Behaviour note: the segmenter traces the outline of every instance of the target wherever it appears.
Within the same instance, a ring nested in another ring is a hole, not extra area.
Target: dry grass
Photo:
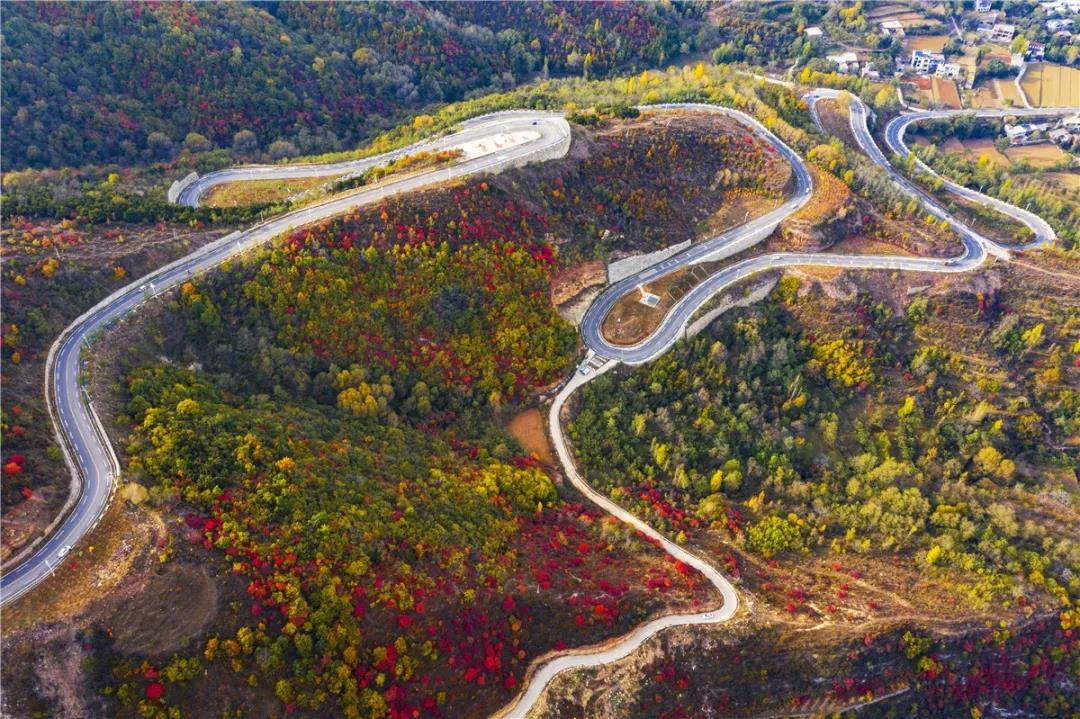
[[[920,50],[938,53],[949,43],[950,36],[946,35],[932,35],[928,36],[913,36],[905,38],[904,42],[906,49],[909,53],[915,50]]]
[[[1018,147],[1011,147],[1006,150],[1006,155],[1014,162],[1026,161],[1035,167],[1049,167],[1068,156],[1056,145],[1044,143],[1042,144]]]
[[[1038,107],[1059,107],[1075,105],[1080,97],[1080,69],[1048,63],[1037,63],[1030,65],[1021,82],[1022,87],[1032,105]]]
[[[214,186],[204,200],[203,204],[216,207],[233,207],[266,202],[281,202],[293,196],[328,184],[342,176],[336,176],[282,179],[258,180],[245,180]]]
[[[1013,81],[1011,80],[994,80],[993,84],[996,96],[999,98],[999,106],[1004,107],[1023,107],[1024,103]]]
[[[931,97],[934,104],[952,109],[962,109],[962,104],[957,87],[954,81],[942,78],[935,77],[931,79]]]

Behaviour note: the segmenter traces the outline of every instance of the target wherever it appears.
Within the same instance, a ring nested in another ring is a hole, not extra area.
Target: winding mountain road
[[[196,179],[179,193],[179,202],[195,205],[212,186],[237,180],[333,175],[360,171],[418,151],[469,147],[462,162],[362,190],[293,212],[246,230],[228,235],[110,295],[70,325],[51,348],[46,370],[46,393],[57,434],[73,476],[72,506],[59,526],[28,559],[0,579],[0,603],[7,604],[31,589],[54,570],[71,547],[95,525],[106,509],[120,474],[120,465],[81,382],[80,352],[100,333],[151,298],[172,289],[190,277],[292,229],[330,218],[389,196],[423,188],[436,182],[564,155],[570,144],[569,126],[559,114],[518,111],[487,116],[464,123],[460,132],[376,157],[332,165],[234,168]],[[554,399],[549,416],[551,435],[564,472],[571,483],[597,505],[657,541],[665,551],[701,572],[718,590],[724,602],[719,609],[657,618],[599,649],[584,648],[533,664],[522,693],[496,716],[525,717],[552,678],[568,669],[604,665],[629,655],[651,637],[670,627],[719,623],[730,619],[738,609],[738,596],[733,586],[712,564],[674,542],[590,487],[578,471],[562,431],[561,413],[569,397],[584,384],[622,362],[640,364],[660,356],[678,340],[691,317],[711,296],[758,272],[793,266],[817,265],[844,268],[887,269],[934,272],[962,272],[978,266],[990,252],[1006,258],[1009,252],[960,223],[891,167],[867,129],[867,109],[853,97],[851,127],[864,152],[887,171],[899,187],[919,198],[930,212],[948,221],[964,241],[964,253],[949,260],[869,255],[775,253],[751,258],[723,268],[698,285],[671,309],[651,337],[631,347],[608,344],[600,330],[603,319],[618,298],[628,290],[684,266],[731,256],[765,239],[779,222],[810,200],[812,180],[802,159],[756,120],[738,111],[701,104],[653,106],[661,110],[685,110],[721,113],[745,125],[767,141],[794,168],[795,188],[790,199],[770,213],[691,247],[606,289],[587,311],[581,329],[590,353]],[[903,148],[903,129],[915,119],[897,126],[889,148]],[[812,103],[834,91],[814,91]],[[1007,205],[1005,211],[1019,218],[1022,211]],[[1052,231],[1035,234],[1044,240],[1052,239]],[[1005,203],[990,202],[997,210]]]
[[[73,322],[52,345],[46,365],[46,396],[56,435],[72,475],[71,499],[62,513],[63,520],[29,556],[0,578],[0,606],[17,599],[51,574],[61,564],[70,549],[95,526],[105,512],[120,475],[120,464],[82,384],[81,352],[102,332],[155,296],[165,293],[188,279],[270,239],[294,229],[340,215],[391,196],[421,189],[442,181],[480,173],[491,172],[532,161],[564,156],[570,145],[570,128],[560,114],[512,111],[474,119],[460,132],[363,162],[388,161],[419,150],[467,148],[464,159],[446,167],[387,182],[291,212],[243,231],[225,236],[111,294]],[[187,201],[194,202],[212,184],[251,177],[246,167],[218,172]],[[270,170],[259,169],[260,177],[280,176]]]
[[[621,363],[642,364],[662,355],[679,339],[692,316],[709,298],[751,275],[768,270],[798,266],[826,266],[847,269],[885,269],[945,273],[970,271],[981,264],[990,253],[1007,258],[1009,251],[967,227],[896,171],[877,147],[867,125],[868,110],[860,100],[852,96],[850,122],[855,137],[866,154],[889,173],[895,184],[921,201],[928,212],[947,220],[963,241],[964,251],[960,256],[946,260],[874,255],[841,255],[825,253],[773,253],[744,260],[715,272],[669,309],[658,328],[645,340],[631,347],[610,344],[601,333],[602,322],[618,298],[640,285],[681,267],[730,256],[766,238],[778,222],[801,207],[809,198],[809,174],[801,158],[753,119],[727,110],[722,113],[750,126],[792,164],[795,175],[795,190],[791,199],[769,214],[693,246],[606,288],[589,307],[582,322],[582,332],[590,353],[556,397],[549,411],[549,431],[565,475],[574,486],[600,507],[659,542],[665,551],[701,572],[719,591],[724,601],[720,609],[691,614],[676,614],[656,618],[606,646],[592,650],[585,648],[535,663],[522,693],[494,716],[524,719],[535,706],[549,682],[563,671],[604,665],[627,657],[651,637],[669,628],[722,623],[736,615],[739,596],[729,581],[711,563],[677,544],[590,486],[577,470],[563,433],[561,414],[567,400],[578,388]],[[835,97],[833,90],[813,91],[807,99],[816,119],[815,104],[822,97]],[[1013,216],[1022,216],[1023,210],[996,201],[992,206]],[[683,109],[704,109],[694,105],[670,106]],[[717,108],[704,105],[706,111],[717,112]]]

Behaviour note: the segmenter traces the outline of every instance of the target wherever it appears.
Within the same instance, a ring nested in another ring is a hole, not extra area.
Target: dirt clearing
[[[177,650],[192,637],[200,633],[217,611],[218,591],[205,568],[187,564],[170,564],[150,580],[136,600],[127,602],[109,618],[116,649],[124,653],[137,654],[165,653]]]
[[[555,465],[555,459],[545,431],[545,425],[542,413],[537,409],[533,408],[519,413],[512,418],[507,428],[507,432],[518,441],[527,452],[541,460],[545,465]]]

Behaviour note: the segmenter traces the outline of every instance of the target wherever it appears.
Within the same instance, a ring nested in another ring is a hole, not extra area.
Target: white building
[[[992,28],[990,36],[990,41],[1001,43],[1011,43],[1012,39],[1015,34],[1015,26],[1010,24],[1000,23],[996,23]]]
[[[1046,131],[1049,127],[1047,123],[1032,124],[1021,124],[1006,126],[1005,132],[1010,144],[1014,146],[1032,144],[1040,142],[1045,138],[1039,137],[1040,134]]]
[[[903,24],[899,21],[895,20],[888,20],[880,22],[881,34],[886,37],[896,37],[903,38],[905,35]]]
[[[1073,26],[1073,18],[1066,18],[1064,19],[1051,19],[1046,21],[1046,28],[1048,32],[1055,33],[1064,30],[1071,30]]]
[[[944,64],[945,61],[943,53],[937,53],[921,50],[915,50],[912,54],[910,64],[912,71],[920,75],[929,75],[934,73],[937,69],[939,65]]]
[[[853,52],[847,52],[839,54],[827,55],[826,59],[837,64],[838,70],[841,74],[850,74],[858,72],[859,68],[859,63],[857,55]]]
[[[990,0],[976,0],[974,8],[976,12],[987,12],[991,9],[992,1]]]
[[[938,64],[935,74],[939,77],[942,77],[951,80],[960,80],[964,75],[964,71],[961,65],[954,63],[943,63]]]
[[[1057,15],[1063,15],[1076,14],[1080,13],[1080,0],[1051,0],[1053,1],[1040,3],[1040,5],[1046,15],[1050,17]]]
[[[820,27],[814,26],[805,28],[804,33],[810,38],[819,38],[823,36],[823,33]]]

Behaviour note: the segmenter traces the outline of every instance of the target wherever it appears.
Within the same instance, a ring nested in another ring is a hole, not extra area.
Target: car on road
[[[63,559],[71,550],[73,545],[65,545],[61,547],[58,553],[58,558]]]

